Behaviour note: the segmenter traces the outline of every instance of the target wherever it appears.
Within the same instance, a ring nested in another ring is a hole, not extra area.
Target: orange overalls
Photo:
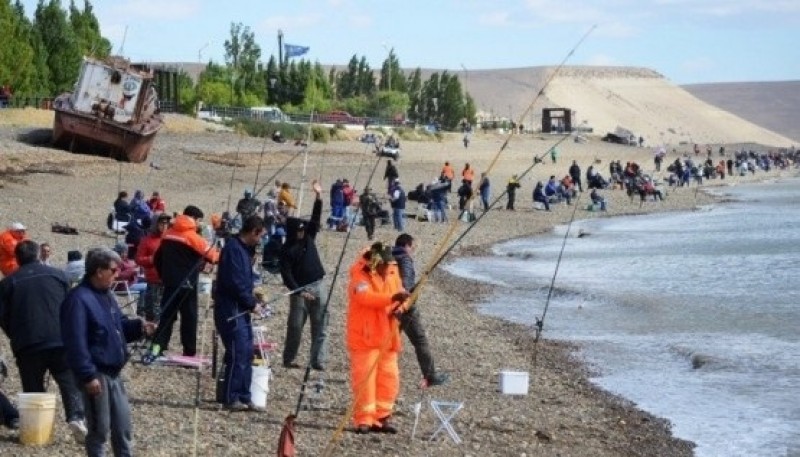
[[[24,235],[18,235],[14,230],[6,230],[0,234],[0,272],[2,272],[3,276],[8,276],[16,271],[19,267],[16,260],[15,253],[16,245],[21,241],[28,238]]]
[[[350,359],[351,389],[355,400],[353,419],[355,426],[364,425],[380,425],[381,421],[392,414],[394,404],[399,392],[399,378],[398,355],[401,349],[398,321],[392,316],[393,309],[401,303],[392,301],[392,296],[403,290],[402,283],[396,263],[389,263],[385,278],[369,269],[367,261],[360,256],[350,270],[350,282],[348,286],[348,304],[346,330],[347,347]]]

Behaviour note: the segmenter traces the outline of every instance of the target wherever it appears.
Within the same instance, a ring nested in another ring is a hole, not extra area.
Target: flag
[[[288,44],[284,44],[285,53],[287,59],[289,58],[302,56],[308,52],[310,48],[307,46],[303,46]]]

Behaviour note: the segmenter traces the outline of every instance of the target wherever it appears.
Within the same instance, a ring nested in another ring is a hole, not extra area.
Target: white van
[[[290,119],[280,108],[272,106],[264,106],[262,107],[254,107],[250,108],[250,115],[252,118],[265,120],[269,122],[290,122]]]

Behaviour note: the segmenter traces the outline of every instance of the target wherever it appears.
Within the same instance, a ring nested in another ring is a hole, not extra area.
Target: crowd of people
[[[248,189],[236,205],[236,214],[211,215],[211,224],[204,224],[205,214],[198,206],[187,205],[180,214],[168,214],[166,202],[157,191],[148,199],[137,189],[130,201],[123,190],[114,202],[109,229],[124,232],[124,241],[111,247],[69,251],[64,268],[54,267],[52,246],[28,239],[26,225],[15,221],[0,236],[0,326],[9,338],[24,392],[44,392],[46,372],[54,379],[61,394],[65,420],[76,439],[84,443],[87,455],[103,455],[108,442],[116,455],[130,455],[133,441],[130,410],[121,373],[129,358],[127,343],[146,337],[151,338],[149,353],[157,360],[169,350],[175,321],[180,319],[181,356],[194,357],[198,355],[198,286],[200,273],[217,265],[213,321],[225,351],[222,402],[228,411],[260,411],[250,394],[254,352],[253,317],[266,305],[253,286],[259,282],[258,255],[264,270],[279,275],[289,302],[281,367],[294,370],[305,365],[316,371],[326,371],[327,301],[326,271],[316,244],[321,229],[346,231],[363,224],[370,245],[359,254],[348,270],[346,340],[353,402],[353,430],[358,433],[398,433],[391,419],[401,383],[398,362],[402,333],[406,334],[415,351],[424,387],[446,384],[450,375],[437,370],[419,310],[412,301],[416,278],[413,257],[417,242],[407,230],[405,209],[409,201],[416,201],[430,213],[430,222],[447,222],[455,171],[448,160],[435,180],[406,194],[397,164],[387,159],[384,175],[387,190],[375,193],[369,185],[359,193],[345,177],[331,183],[329,217],[323,226],[323,186],[318,180],[312,183],[314,199],[310,218],[299,218],[290,183],[276,181],[262,202]],[[608,204],[601,191],[618,186],[634,197],[664,199],[665,191],[635,162],[610,161],[608,180],[592,164],[584,173],[574,160],[561,179],[554,175],[535,184],[531,200],[546,210],[562,202],[570,206],[586,186],[592,207],[606,211]],[[731,158],[716,162],[710,157],[698,166],[689,155],[676,159],[667,169],[675,186],[688,185],[692,180],[724,178],[733,174],[791,166],[787,156],[736,151]],[[491,210],[492,187],[489,174],[465,162],[456,191],[460,215],[473,213],[473,200],[479,200],[484,211]],[[17,428],[20,419],[12,404],[0,392],[0,424]],[[390,219],[397,235],[393,245],[375,241],[377,220]],[[115,294],[121,287],[138,295],[135,317],[121,308]],[[514,174],[505,184],[506,210],[514,211],[521,178]],[[310,352],[307,358],[299,353],[306,321],[310,321]],[[551,161],[557,163],[557,151],[552,150]],[[381,208],[388,201],[391,211]]]

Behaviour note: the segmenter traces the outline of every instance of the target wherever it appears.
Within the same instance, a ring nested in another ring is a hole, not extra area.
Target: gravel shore
[[[350,403],[344,329],[346,270],[359,251],[369,244],[362,228],[356,227],[345,250],[341,274],[333,276],[347,233],[323,231],[317,241],[328,272],[327,286],[335,279],[328,332],[329,356],[323,394],[299,414],[296,437],[298,455],[320,455],[331,440],[335,455],[453,456],[691,456],[693,444],[671,436],[669,423],[589,384],[586,370],[569,342],[549,340],[546,326],[541,340],[534,344],[532,329],[479,314],[475,307],[492,294],[492,286],[451,276],[439,268],[433,272],[418,301],[438,368],[451,374],[451,383],[422,391],[418,386],[421,377],[412,348],[406,341],[401,360],[402,389],[396,410],[397,435],[354,435],[345,415]],[[26,225],[33,240],[51,242],[56,253],[55,264],[64,265],[67,250],[114,244],[105,230],[105,218],[119,189],[157,191],[166,199],[168,211],[179,211],[190,202],[211,215],[234,206],[244,189],[258,187],[294,157],[277,178],[293,184],[297,197],[303,187],[302,215],[311,212],[310,179],[320,178],[326,190],[335,178],[347,178],[361,191],[373,169],[372,187],[383,192],[385,159],[376,160],[368,147],[355,141],[310,145],[305,175],[300,149],[226,132],[208,132],[202,127],[161,132],[151,155],[153,165],[120,163],[103,158],[72,154],[22,143],[18,138],[30,138],[31,126],[0,125],[0,226],[19,220]],[[294,411],[303,371],[283,369],[279,352],[274,353],[267,413],[228,413],[214,402],[214,383],[208,371],[130,363],[124,373],[132,402],[137,454],[145,456],[194,454],[205,455],[250,455],[274,453],[284,417]],[[549,212],[531,210],[531,192],[535,181],[564,176],[573,159],[584,169],[593,164],[607,177],[609,160],[638,161],[647,171],[653,168],[650,149],[609,145],[596,140],[586,144],[563,142],[555,165],[545,153],[560,137],[528,135],[512,138],[489,173],[493,197],[501,194],[509,177],[531,166],[534,154],[545,158],[521,184],[515,213],[493,208],[450,254],[450,258],[485,253],[498,241],[544,233],[575,215],[576,219],[692,209],[714,202],[712,197],[694,188],[671,190],[663,203],[631,201],[623,191],[603,191],[610,202],[608,213],[585,211],[587,192],[573,206],[559,205]],[[486,170],[506,139],[502,134],[475,134],[468,150],[462,147],[459,135],[447,136],[440,142],[405,142],[398,168],[406,191],[437,176],[445,160],[449,160],[458,174],[466,161],[479,173]],[[448,245],[468,224],[436,224],[408,219],[407,231],[418,239],[417,268],[419,275],[442,244]],[[0,428],[1,455],[49,456],[81,454],[82,449],[73,442],[64,423],[58,418],[54,444],[38,450],[17,445],[15,433]],[[443,433],[431,442],[427,440],[438,424],[430,407],[423,407],[413,441],[414,403],[434,400],[465,402],[452,422],[464,442],[457,446]],[[498,372],[505,369],[530,372],[530,393],[526,396],[505,396],[499,393]],[[282,346],[288,299],[275,302],[273,316],[262,323],[267,329],[268,339]],[[20,385],[7,340],[1,339],[0,350],[11,366],[11,376],[1,387],[13,399]],[[203,319],[200,326],[205,353],[210,353],[212,320]],[[69,224],[79,230],[79,236],[52,234],[51,223]],[[397,234],[390,225],[379,227],[375,237],[392,243]],[[780,172],[711,182],[730,185],[749,179],[780,176]],[[274,276],[265,281],[270,294],[285,291]],[[309,333],[305,334],[299,363],[307,363]],[[344,434],[336,433],[341,423],[347,424]],[[179,347],[177,329],[172,346]]]

